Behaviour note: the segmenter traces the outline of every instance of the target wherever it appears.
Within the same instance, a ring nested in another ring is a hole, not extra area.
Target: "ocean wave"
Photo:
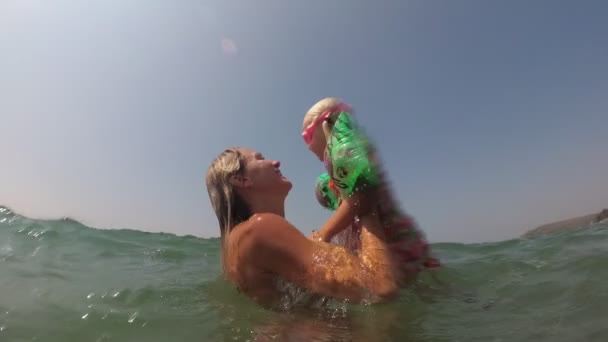
[[[36,220],[19,215],[4,206],[0,209],[0,341],[43,339],[49,341],[84,340],[145,340],[149,341],[252,340],[256,337],[319,340],[348,340],[354,338],[373,340],[447,341],[452,340],[482,341],[501,340],[532,341],[602,341],[608,334],[604,319],[608,314],[608,289],[604,280],[608,278],[608,225],[599,223],[582,230],[525,239],[473,244],[441,243],[432,246],[434,252],[442,261],[444,266],[431,274],[423,274],[415,286],[403,292],[397,301],[381,306],[338,306],[322,311],[293,311],[282,317],[260,308],[243,296],[221,277],[219,240],[177,236],[172,234],[143,232],[127,229],[97,229],[86,226],[74,219]]]

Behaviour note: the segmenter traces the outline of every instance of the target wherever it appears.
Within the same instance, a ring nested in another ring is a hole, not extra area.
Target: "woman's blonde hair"
[[[226,258],[228,251],[228,246],[226,242],[231,229],[250,218],[251,214],[247,204],[235,190],[231,178],[236,175],[242,174],[244,166],[244,160],[239,149],[235,147],[226,150],[214,159],[208,169],[206,177],[206,185],[210,201],[219,223],[221,236],[222,262],[223,270],[226,271]]]
[[[302,129],[303,131],[307,127],[313,122],[325,111],[333,107],[341,105],[346,103],[342,99],[335,97],[326,97],[313,105],[306,113],[303,120]],[[327,137],[328,132],[327,131],[331,128],[332,124],[324,121],[323,126],[324,133]]]

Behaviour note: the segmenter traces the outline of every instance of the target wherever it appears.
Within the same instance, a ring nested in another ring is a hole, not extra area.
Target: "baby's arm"
[[[342,201],[338,208],[335,212],[329,219],[321,228],[318,232],[313,232],[313,238],[322,241],[326,242],[330,242],[333,236],[334,236],[350,226],[354,218],[354,214],[353,205],[348,201]]]
[[[321,228],[318,232],[313,232],[313,239],[321,240],[329,243],[334,236],[350,226],[353,223],[355,216],[359,216],[368,213],[372,208],[374,202],[369,193],[365,195],[361,194],[355,194],[341,201],[340,205],[335,212]]]
[[[341,112],[330,133],[326,135],[328,142],[325,158],[325,162],[328,173],[320,176],[317,181],[317,200],[325,207],[336,211],[318,232],[313,233],[313,238],[328,242],[338,233],[347,228],[352,224],[356,216],[360,216],[370,212],[376,202],[375,190],[378,182],[375,166],[369,156],[373,153],[373,149],[364,133],[358,129],[350,114]],[[338,202],[332,198],[332,189],[337,191]],[[329,186],[331,182],[335,183],[333,188]]]

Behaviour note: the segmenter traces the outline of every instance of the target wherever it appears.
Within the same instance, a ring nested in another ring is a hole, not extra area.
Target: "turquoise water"
[[[596,225],[586,230],[533,240],[518,240],[481,244],[437,244],[433,247],[446,266],[433,277],[426,275],[415,289],[404,291],[398,301],[385,305],[359,306],[334,303],[323,309],[296,308],[287,313],[277,313],[261,309],[239,294],[228,284],[219,279],[219,240],[126,230],[100,230],[87,227],[73,220],[33,220],[0,208],[0,341],[343,341],[608,341],[608,225]]]

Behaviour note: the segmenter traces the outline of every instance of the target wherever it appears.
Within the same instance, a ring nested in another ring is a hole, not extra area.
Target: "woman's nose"
[[[275,168],[279,168],[280,166],[280,161],[275,161],[277,160],[273,161],[273,165]]]

